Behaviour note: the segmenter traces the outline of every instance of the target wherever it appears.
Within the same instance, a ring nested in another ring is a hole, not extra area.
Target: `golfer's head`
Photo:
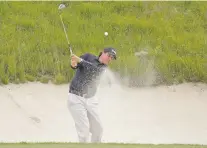
[[[105,48],[101,53],[99,59],[100,57],[101,62],[107,65],[113,60],[116,60],[116,49],[109,47],[110,48]]]

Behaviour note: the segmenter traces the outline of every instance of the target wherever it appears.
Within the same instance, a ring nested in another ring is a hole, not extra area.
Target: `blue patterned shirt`
[[[107,65],[104,64],[99,62],[98,57],[89,53],[87,53],[83,55],[80,57],[84,60],[78,64],[76,68],[70,67],[75,70],[76,70],[76,72],[74,78],[73,78],[69,88],[69,92],[78,95],[83,96],[81,95],[86,95],[85,97],[87,98],[92,97],[94,96],[97,90],[97,89],[101,75],[104,71],[107,66]]]

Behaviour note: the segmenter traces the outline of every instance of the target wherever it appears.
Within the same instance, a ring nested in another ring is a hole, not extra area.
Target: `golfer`
[[[71,68],[77,71],[69,87],[68,107],[73,119],[74,119],[75,125],[79,140],[82,143],[86,143],[90,141],[96,143],[101,142],[102,134],[103,131],[100,119],[98,113],[98,100],[95,96],[101,75],[106,70],[107,66],[111,61],[116,59],[116,49],[109,47],[111,48],[105,48],[98,56],[92,55],[94,54],[87,53],[79,57],[75,55],[71,55]]]

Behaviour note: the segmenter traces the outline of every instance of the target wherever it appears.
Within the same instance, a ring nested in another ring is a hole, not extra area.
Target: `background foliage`
[[[148,50],[149,54],[146,61],[153,63],[153,69],[159,77],[159,80],[154,83],[158,84],[163,83],[185,82],[183,81],[194,82],[207,82],[207,46],[206,42],[207,38],[206,30],[207,26],[207,10],[207,2],[190,1],[170,2],[149,2],[145,1],[121,2],[65,2],[68,8],[64,10],[63,18],[73,49],[78,56],[87,52],[98,55],[101,50],[105,47],[110,46],[117,48],[118,52],[118,59],[109,67],[114,71],[124,77],[126,76],[133,80],[146,72],[147,68],[140,59],[134,53],[144,50]],[[26,82],[27,81],[40,81],[45,83],[50,80],[56,84],[67,83],[71,80],[74,72],[70,67],[70,55],[57,8],[60,2],[34,2],[30,1],[18,2],[10,2],[2,1],[0,5],[0,79],[2,84]],[[106,37],[103,35],[106,30],[110,35]]]

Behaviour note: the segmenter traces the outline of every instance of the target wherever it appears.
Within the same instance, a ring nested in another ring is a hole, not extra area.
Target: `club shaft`
[[[71,55],[72,54],[72,50],[70,44],[67,33],[65,27],[64,23],[63,22],[61,14],[60,16],[61,22],[63,27],[66,38],[70,51]]]

